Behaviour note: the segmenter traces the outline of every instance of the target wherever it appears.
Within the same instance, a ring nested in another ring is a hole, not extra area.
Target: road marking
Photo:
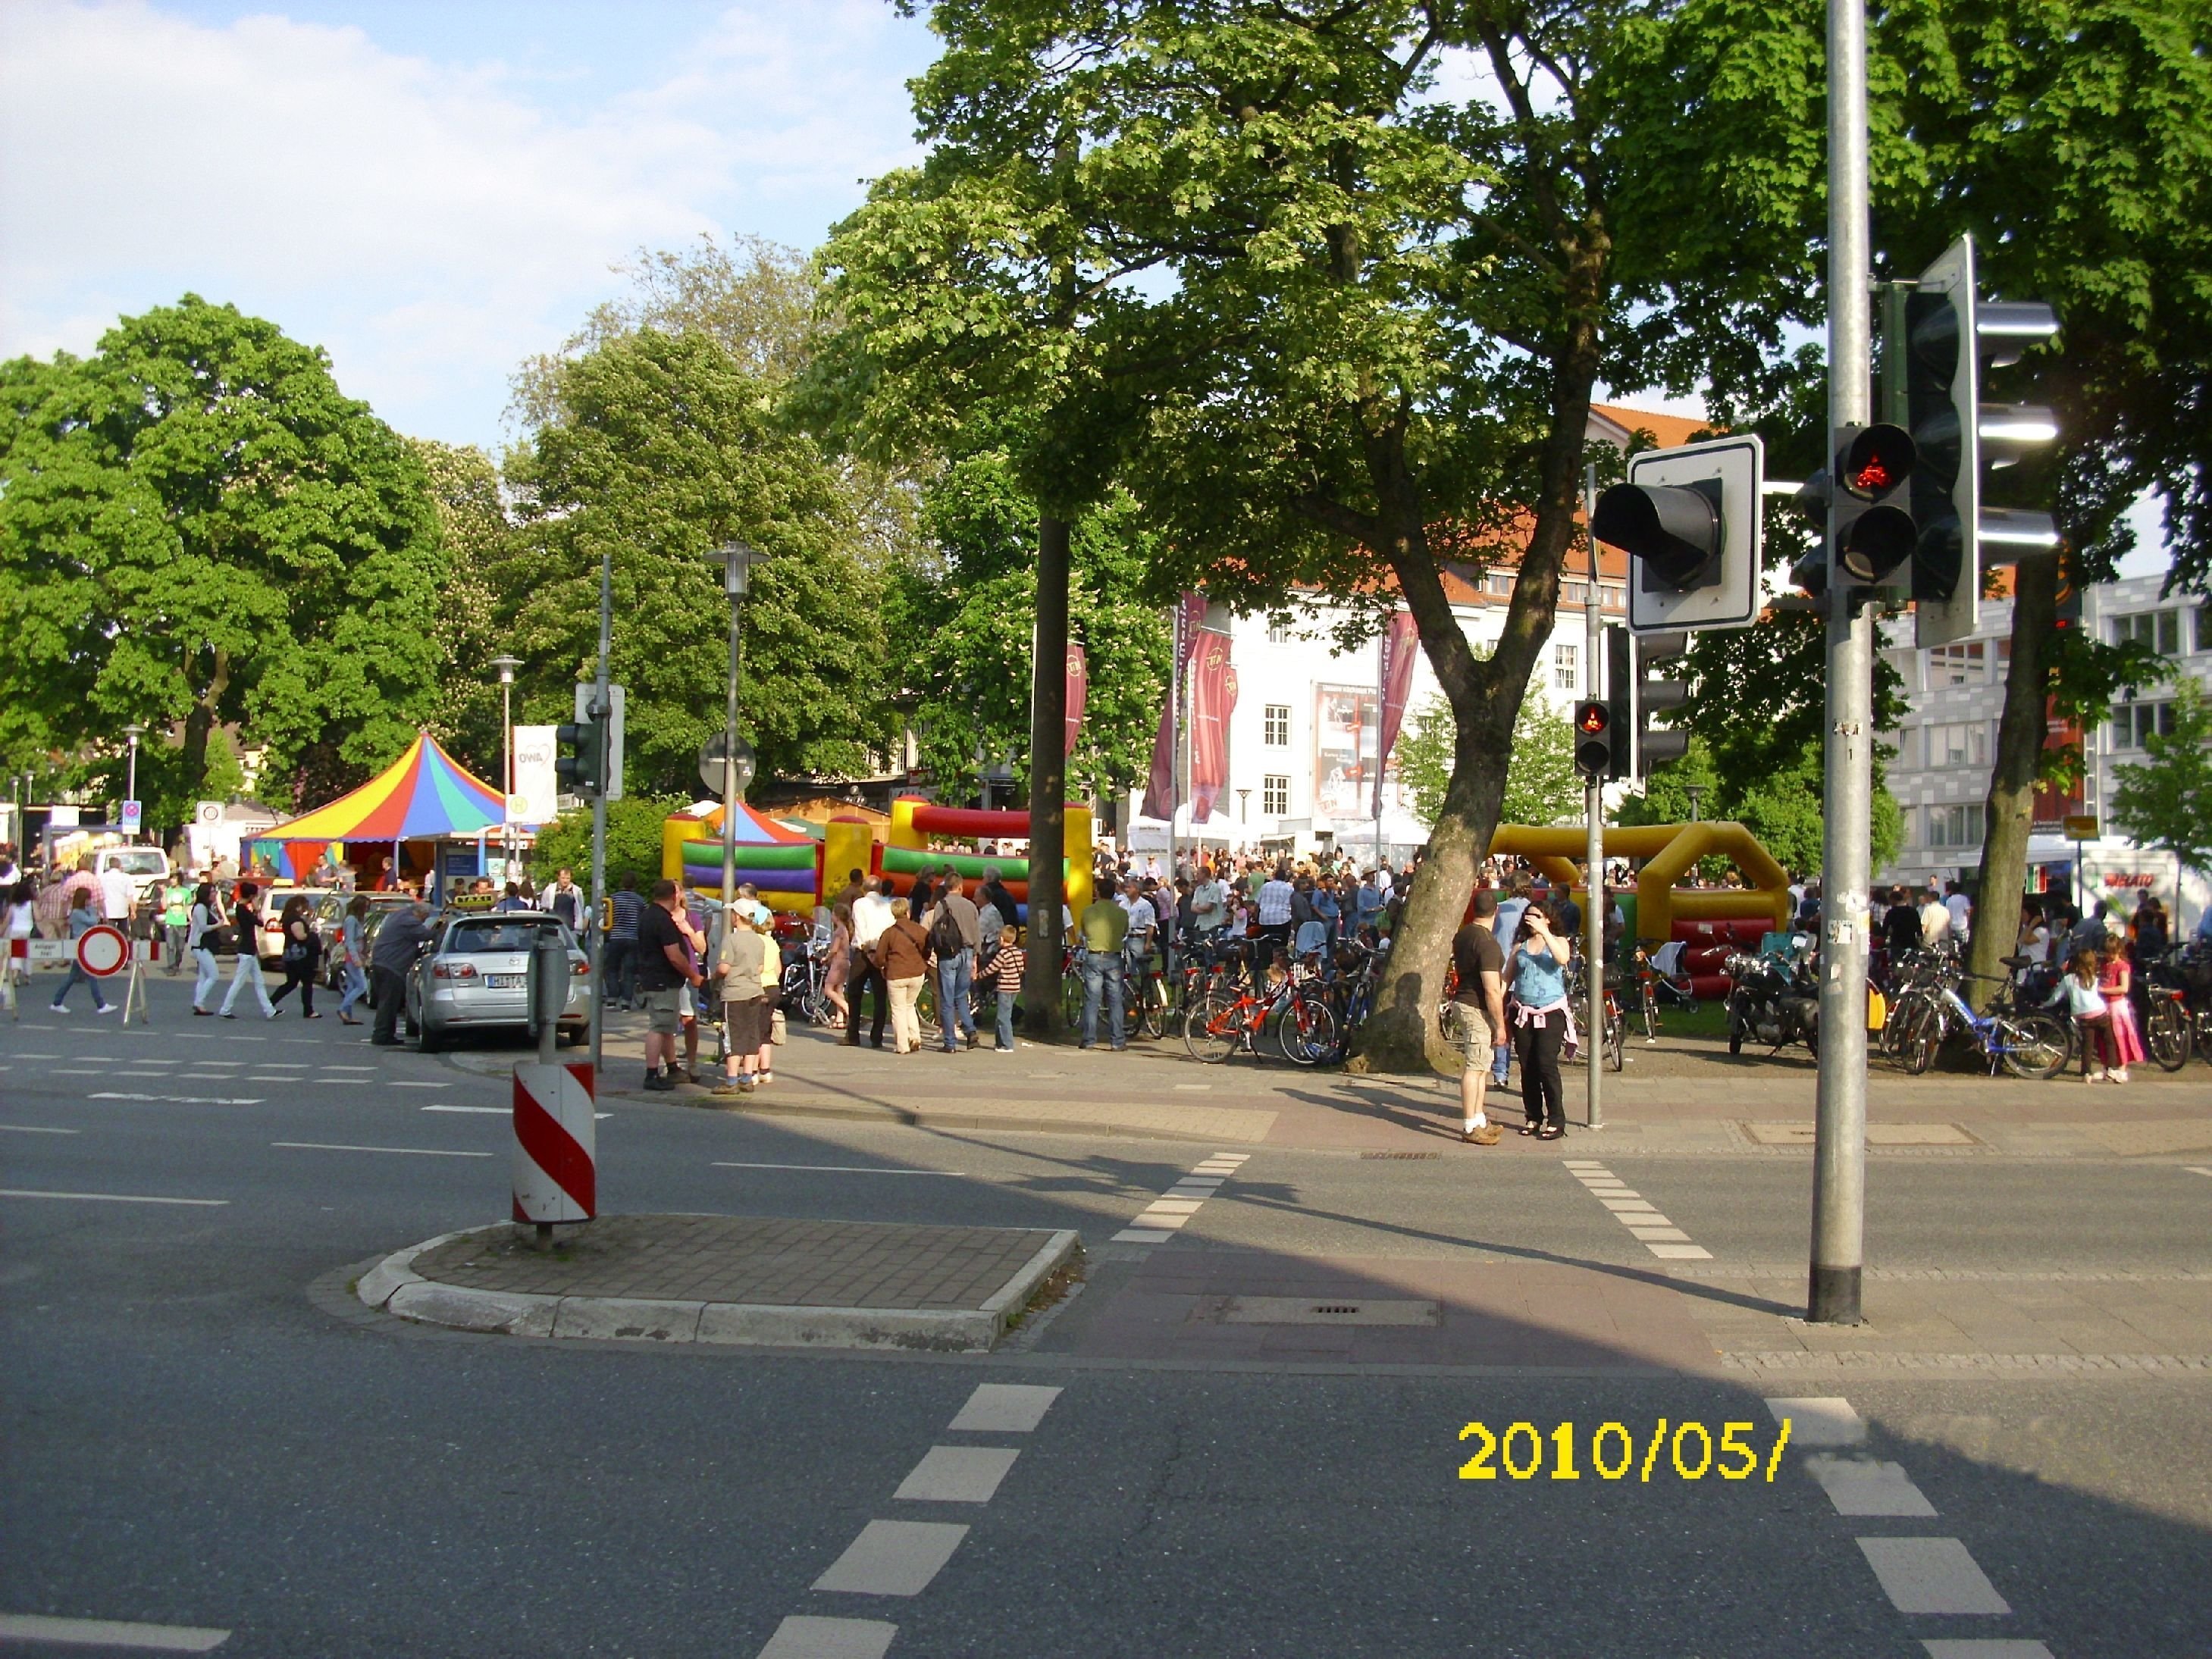
[[[1766,1398],[1764,1402],[1778,1425],[1785,1417],[1792,1421],[1792,1439],[1803,1449],[1863,1445],[1867,1438],[1867,1425],[1844,1397]]]
[[[203,1103],[228,1105],[248,1105],[263,1103],[263,1097],[179,1097],[125,1091],[94,1091],[85,1097],[89,1100],[111,1100],[165,1103]],[[238,1079],[218,1079],[214,1080],[236,1082]]]
[[[417,1088],[442,1090],[450,1086],[447,1083],[437,1082],[400,1080],[395,1080],[391,1086],[407,1088]]]
[[[1603,1164],[1589,1160],[1562,1161],[1565,1168],[1596,1198],[1602,1206],[1636,1237],[1654,1256],[1662,1260],[1711,1260],[1711,1252],[1693,1242],[1653,1205],[1613,1176]]]
[[[74,1128],[0,1124],[0,1131],[64,1135],[76,1135],[81,1132]]]
[[[272,1147],[290,1149],[319,1150],[484,1158],[493,1158],[495,1153],[484,1152],[379,1146],[339,1144],[276,1142],[270,1144]]]
[[[1632,1226],[1629,1229],[1637,1238],[1645,1241],[1688,1242],[1687,1233],[1669,1224],[1652,1226]]]
[[[49,1069],[49,1074],[55,1076],[97,1076],[104,1074],[105,1068],[70,1068],[53,1067]]]
[[[1027,1433],[1034,1431],[1062,1390],[1059,1386],[1022,1384],[985,1383],[977,1385],[948,1427],[952,1431]]]
[[[18,1051],[15,1056],[18,1059],[34,1060],[51,1060],[62,1058],[58,1054],[38,1053],[28,1051]]]
[[[1923,1639],[1922,1644],[1932,1659],[2055,1659],[2051,1650],[2040,1640],[2014,1638]]]
[[[890,1622],[792,1615],[783,1620],[757,1659],[884,1659],[898,1626]]]
[[[920,1594],[945,1565],[969,1528],[965,1524],[871,1520],[842,1556],[812,1585],[813,1589],[878,1595],[910,1596]]]
[[[1011,1449],[937,1445],[932,1448],[893,1494],[896,1499],[917,1502],[988,1503],[1019,1455]]]
[[[941,1176],[964,1178],[964,1172],[921,1169],[903,1169],[863,1166],[843,1166],[732,1161],[715,1161],[711,1167],[913,1176]],[[481,1110],[502,1109],[428,1107],[424,1110]]]
[[[2206,1176],[2212,1176],[2212,1168],[2199,1166],[2184,1166],[2187,1172],[2194,1173]]]
[[[2004,1615],[2011,1607],[1974,1561],[1963,1542],[1954,1538],[1861,1537],[1856,1540],[1894,1607],[1906,1613]]]
[[[1175,1091],[1210,1091],[1214,1085],[1208,1084],[1179,1083],[1173,1085]]]
[[[1850,1516],[1935,1517],[1939,1512],[1914,1484],[1900,1463],[1815,1453],[1804,1460],[1806,1468],[1827,1495],[1838,1515]]]
[[[210,1652],[228,1640],[231,1632],[227,1630],[33,1615],[0,1613],[0,1638],[70,1644],[133,1648],[175,1652]]]
[[[228,1206],[230,1200],[114,1194],[23,1189],[0,1189],[0,1198],[35,1199],[89,1201],[99,1201],[213,1207]]]
[[[1155,1200],[1134,1218],[1133,1224],[1114,1234],[1112,1242],[1154,1245],[1166,1242],[1196,1212],[1206,1198],[1215,1195],[1226,1178],[1237,1173],[1249,1154],[1217,1153],[1197,1164],[1189,1174],[1179,1178],[1169,1193]]]
[[[1178,1215],[1187,1217],[1195,1213],[1202,1205],[1204,1199],[1183,1199],[1164,1197],[1154,1200],[1143,1213],[1164,1217]]]
[[[1121,1230],[1112,1236],[1112,1242],[1146,1244],[1158,1244],[1169,1242],[1175,1237],[1171,1231],[1162,1231],[1132,1227]]]
[[[373,1073],[378,1068],[368,1066],[338,1064],[326,1064],[323,1069],[333,1072],[353,1072]]]

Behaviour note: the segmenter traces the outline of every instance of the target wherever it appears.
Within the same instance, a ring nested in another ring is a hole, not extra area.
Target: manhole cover
[[[1227,1324],[1433,1327],[1440,1322],[1439,1304],[1431,1300],[1357,1297],[1309,1298],[1272,1297],[1214,1297],[1203,1298],[1193,1316],[1200,1320]]]
[[[1956,1124],[1940,1122],[1924,1123],[1872,1123],[1867,1127],[1867,1144],[1871,1146],[1973,1146],[1979,1143]],[[1811,1123],[1745,1121],[1741,1127],[1753,1141],[1765,1146],[1812,1146],[1816,1139],[1815,1126]]]
[[[1435,1160],[1440,1158],[1441,1154],[1435,1152],[1375,1152],[1371,1151],[1360,1153],[1363,1160],[1410,1161]]]

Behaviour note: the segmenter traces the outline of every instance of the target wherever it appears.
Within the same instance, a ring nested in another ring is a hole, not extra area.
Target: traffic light
[[[1986,301],[1977,295],[1973,241],[1964,236],[1923,272],[1903,305],[1903,341],[1887,340],[1884,349],[1902,352],[1904,415],[1921,458],[1911,486],[1911,511],[1919,528],[1911,576],[1917,645],[1926,647],[1966,637],[1978,629],[1984,546],[2017,552],[2057,546],[2057,528],[2048,514],[1984,506],[1981,472],[2014,464],[2027,449],[2056,440],[2057,424],[2048,408],[1982,402],[1983,369],[2014,363],[2029,346],[2057,332],[2056,314],[2045,304]]]
[[[1596,501],[1590,526],[1595,539],[1627,553],[1632,567],[1628,586],[1630,627],[1638,631],[1747,626],[1757,618],[1762,551],[1760,500],[1764,444],[1755,434],[1640,453],[1629,459],[1627,482],[1607,488]]]
[[[1686,678],[1647,678],[1651,670],[1686,653],[1690,640],[1686,631],[1637,635],[1616,625],[1607,628],[1608,689],[1619,726],[1610,740],[1611,776],[1619,779],[1647,777],[1656,766],[1680,757],[1686,750],[1689,734],[1679,729],[1654,726],[1650,716],[1681,706],[1690,696]]]
[[[1894,424],[1878,423],[1837,428],[1835,453],[1830,466],[1803,483],[1792,496],[1792,507],[1832,535],[1832,545],[1816,550],[1793,565],[1790,580],[1813,594],[1825,592],[1832,573],[1840,574],[1842,586],[1863,598],[1889,585],[1895,572],[1912,557],[1917,533],[1908,502],[1917,458],[1911,434]]]
[[[556,743],[561,751],[555,760],[555,770],[560,788],[566,793],[592,798],[604,792],[606,776],[606,746],[608,726],[604,714],[595,718],[586,715],[573,722],[562,724],[556,727]]]
[[[1577,768],[1587,777],[1598,780],[1613,775],[1613,713],[1607,702],[1590,700],[1577,703],[1575,719]]]

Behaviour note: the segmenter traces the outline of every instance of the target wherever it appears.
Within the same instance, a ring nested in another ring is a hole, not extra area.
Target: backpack
[[[929,939],[933,950],[941,957],[955,955],[968,947],[957,920],[950,911],[949,903],[940,901],[929,932]]]

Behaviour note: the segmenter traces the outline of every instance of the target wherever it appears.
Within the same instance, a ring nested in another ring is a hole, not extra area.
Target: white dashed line
[[[884,1659],[898,1627],[890,1622],[793,1615],[783,1620],[757,1659]]]
[[[1953,1537],[1862,1537],[1856,1540],[1893,1606],[1900,1612],[1913,1614],[2005,1615],[2012,1610],[1972,1557],[1963,1542]]]
[[[1938,1512],[1912,1481],[1900,1463],[1816,1453],[1804,1459],[1805,1468],[1826,1494],[1838,1514],[1847,1516],[1935,1517]]]
[[[723,1168],[857,1174],[901,1176],[939,1176],[964,1178],[964,1172],[921,1169],[903,1169],[863,1166],[839,1166],[793,1164],[715,1161],[711,1167]],[[507,1110],[510,1109],[434,1107],[422,1109],[425,1110],[463,1111]]]
[[[74,1128],[0,1124],[0,1131],[46,1134],[66,1135],[76,1135],[81,1132]]]
[[[1214,1154],[1194,1167],[1191,1173],[1179,1179],[1167,1194],[1154,1200],[1133,1219],[1132,1224],[1114,1235],[1112,1242],[1142,1244],[1166,1243],[1194,1216],[1206,1199],[1215,1194],[1228,1177],[1237,1174],[1249,1154]]]
[[[495,1154],[487,1152],[337,1144],[276,1142],[270,1145],[276,1148],[307,1150],[328,1150],[345,1152],[483,1158],[492,1158]]]
[[[2055,1659],[2051,1650],[2040,1640],[2013,1638],[1927,1638],[1921,1644],[1931,1659]]]
[[[263,1103],[263,1097],[184,1097],[123,1091],[95,1091],[85,1097],[89,1100],[108,1100],[162,1103],[251,1105]],[[224,1078],[211,1080],[235,1083],[240,1079]]]
[[[978,1385],[948,1427],[952,1431],[1028,1433],[1034,1431],[1062,1390],[1058,1386],[986,1383]]]
[[[24,1189],[0,1189],[0,1198],[55,1200],[58,1200],[95,1201],[207,1207],[226,1206],[230,1200],[100,1194]]]
[[[1593,1194],[1613,1218],[1624,1224],[1654,1256],[1662,1260],[1711,1260],[1711,1251],[1693,1243],[1653,1205],[1632,1190],[1601,1163],[1589,1160],[1565,1160],[1563,1166]]]
[[[438,1082],[395,1080],[392,1085],[395,1087],[443,1090],[450,1086],[447,1083]]]
[[[876,1595],[909,1596],[919,1595],[946,1565],[969,1529],[964,1523],[871,1520],[839,1559],[812,1583],[815,1590]]]
[[[1792,1443],[1803,1449],[1863,1445],[1867,1438],[1867,1426],[1844,1397],[1832,1397],[1769,1398],[1764,1401],[1778,1425],[1787,1417],[1791,1422]]]
[[[230,1631],[119,1621],[0,1613],[0,1639],[140,1649],[171,1652],[203,1653],[211,1651],[228,1639]]]
[[[893,1494],[901,1501],[982,1504],[989,1502],[1019,1455],[1012,1449],[957,1446],[933,1447]]]

